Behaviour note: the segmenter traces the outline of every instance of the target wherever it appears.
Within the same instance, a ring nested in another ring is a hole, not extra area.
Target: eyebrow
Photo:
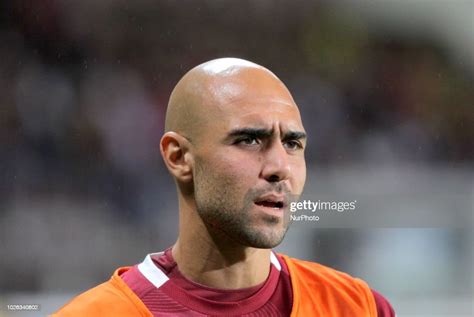
[[[284,134],[283,140],[295,140],[306,139],[307,137],[306,133],[305,132],[297,131],[288,131],[288,132]]]
[[[240,128],[229,131],[228,138],[242,136],[249,136],[257,138],[268,138],[272,136],[273,131],[269,129],[259,128]],[[307,137],[306,133],[301,131],[289,131],[283,134],[283,140],[293,140],[306,139]]]

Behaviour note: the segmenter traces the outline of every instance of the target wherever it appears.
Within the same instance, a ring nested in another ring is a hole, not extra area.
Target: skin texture
[[[165,130],[160,146],[164,161],[177,184],[180,216],[179,237],[172,250],[173,255],[182,274],[193,281],[212,287],[230,289],[249,287],[262,283],[268,277],[270,265],[270,250],[281,242],[289,226],[289,203],[300,195],[304,186],[306,174],[304,151],[306,140],[298,108],[286,87],[273,73],[259,65],[241,59],[223,58],[202,64],[189,71],[177,84],[171,95],[166,117]],[[257,204],[262,200],[268,200],[268,196],[286,203],[285,208],[273,209]]]

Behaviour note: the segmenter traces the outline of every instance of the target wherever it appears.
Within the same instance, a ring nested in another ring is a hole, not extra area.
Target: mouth
[[[284,207],[284,204],[281,202],[263,201],[258,201],[260,202],[255,202],[256,205],[265,207],[270,208],[276,209],[280,209]]]
[[[262,207],[269,208],[273,210],[282,210],[284,209],[286,205],[284,197],[276,196],[272,195],[268,195],[268,196],[261,197],[256,199],[255,202],[256,205]]]

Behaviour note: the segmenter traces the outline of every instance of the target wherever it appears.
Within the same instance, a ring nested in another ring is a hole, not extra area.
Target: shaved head
[[[167,109],[165,125],[165,132],[174,131],[189,139],[194,139],[200,136],[203,130],[210,127],[209,121],[218,119],[227,105],[244,98],[258,97],[255,92],[270,98],[273,93],[282,94],[294,104],[293,98],[284,85],[270,70],[252,62],[236,58],[220,58],[198,65],[183,76],[172,92]]]

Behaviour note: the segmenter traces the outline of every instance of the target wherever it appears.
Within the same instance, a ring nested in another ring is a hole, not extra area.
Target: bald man
[[[160,144],[161,155],[176,184],[179,203],[179,235],[175,244],[162,252],[147,255],[141,264],[117,269],[110,280],[80,295],[64,306],[55,316],[345,316],[394,316],[393,310],[388,302],[363,281],[319,264],[294,259],[272,251],[283,239],[290,223],[289,204],[302,194],[306,176],[304,153],[307,138],[297,106],[285,85],[268,69],[248,61],[232,58],[224,58],[207,62],[192,69],[178,82],[171,95],[166,116],[165,131]]]

